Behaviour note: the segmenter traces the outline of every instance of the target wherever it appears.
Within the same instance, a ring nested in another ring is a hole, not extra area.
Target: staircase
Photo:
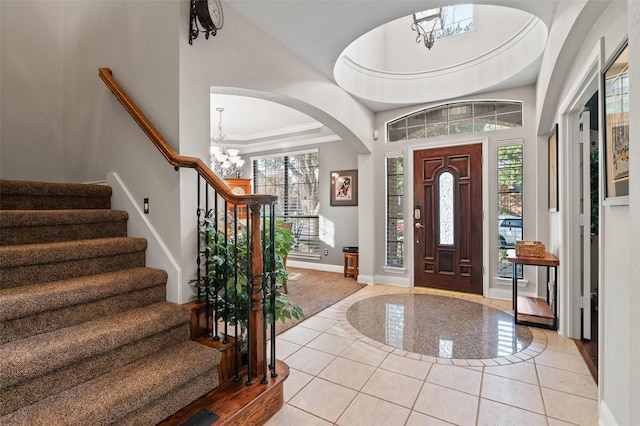
[[[1,180],[0,186],[0,424],[5,425],[98,425],[109,424],[154,425],[181,409],[218,386],[219,351],[190,340],[190,309],[164,301],[167,275],[164,271],[145,267],[146,240],[127,236],[127,212],[110,210],[111,187],[97,185],[63,184]]]

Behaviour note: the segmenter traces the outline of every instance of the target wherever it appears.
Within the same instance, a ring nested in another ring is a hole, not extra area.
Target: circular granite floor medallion
[[[508,356],[526,349],[531,343],[534,337],[528,327],[514,324],[513,317],[505,312],[482,304],[458,298],[425,294],[402,293],[376,296],[359,301],[348,308],[346,315],[350,324],[362,334],[378,342],[407,351],[436,357],[462,359],[484,359]]]

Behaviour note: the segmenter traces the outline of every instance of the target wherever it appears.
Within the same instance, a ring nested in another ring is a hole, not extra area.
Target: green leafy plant
[[[209,301],[213,304],[215,312],[215,319],[230,323],[238,322],[242,328],[246,328],[249,303],[248,285],[249,267],[247,263],[247,252],[248,248],[247,229],[240,223],[237,235],[230,235],[225,232],[224,226],[215,226],[213,214],[207,214],[204,219],[204,229],[202,233],[202,237],[205,243],[205,259],[208,259],[208,273],[203,275],[200,279],[192,280],[197,285],[201,287],[208,287],[208,293]],[[284,282],[288,277],[288,273],[285,268],[285,259],[289,252],[293,239],[291,230],[284,226],[282,221],[277,221],[275,228],[275,268],[274,272],[276,281],[275,292],[275,319],[271,313],[271,303],[272,299],[270,286],[266,286],[267,323],[272,323],[274,319],[284,322],[288,319],[298,319],[305,318],[302,309],[285,293],[281,291]],[[265,233],[266,243],[264,249],[266,253],[265,260],[269,262],[271,240],[268,232]],[[269,229],[269,222],[267,221],[264,228]]]

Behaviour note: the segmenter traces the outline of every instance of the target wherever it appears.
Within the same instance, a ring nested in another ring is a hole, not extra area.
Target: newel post
[[[250,205],[251,222],[251,251],[250,264],[252,280],[252,284],[250,298],[250,319],[249,323],[251,326],[248,331],[250,334],[249,342],[250,342],[249,352],[251,359],[251,366],[250,377],[256,377],[261,373],[262,365],[264,361],[263,346],[265,344],[264,339],[263,293],[262,289],[263,265],[263,260],[261,234],[261,220],[260,216],[261,210],[261,205]]]

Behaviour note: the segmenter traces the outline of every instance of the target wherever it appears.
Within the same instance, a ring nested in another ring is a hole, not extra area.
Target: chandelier
[[[423,42],[426,47],[430,50],[433,46],[435,41],[435,34],[444,27],[444,8],[431,9],[413,14],[413,22],[411,25],[411,29],[417,32],[416,43]]]
[[[238,178],[241,174],[241,168],[245,162],[239,155],[239,150],[235,149],[227,149],[224,143],[227,138],[222,131],[222,113],[225,109],[221,107],[216,108],[220,115],[218,126],[218,134],[211,139],[210,151],[211,159],[211,169],[215,174],[224,178],[234,175]]]

